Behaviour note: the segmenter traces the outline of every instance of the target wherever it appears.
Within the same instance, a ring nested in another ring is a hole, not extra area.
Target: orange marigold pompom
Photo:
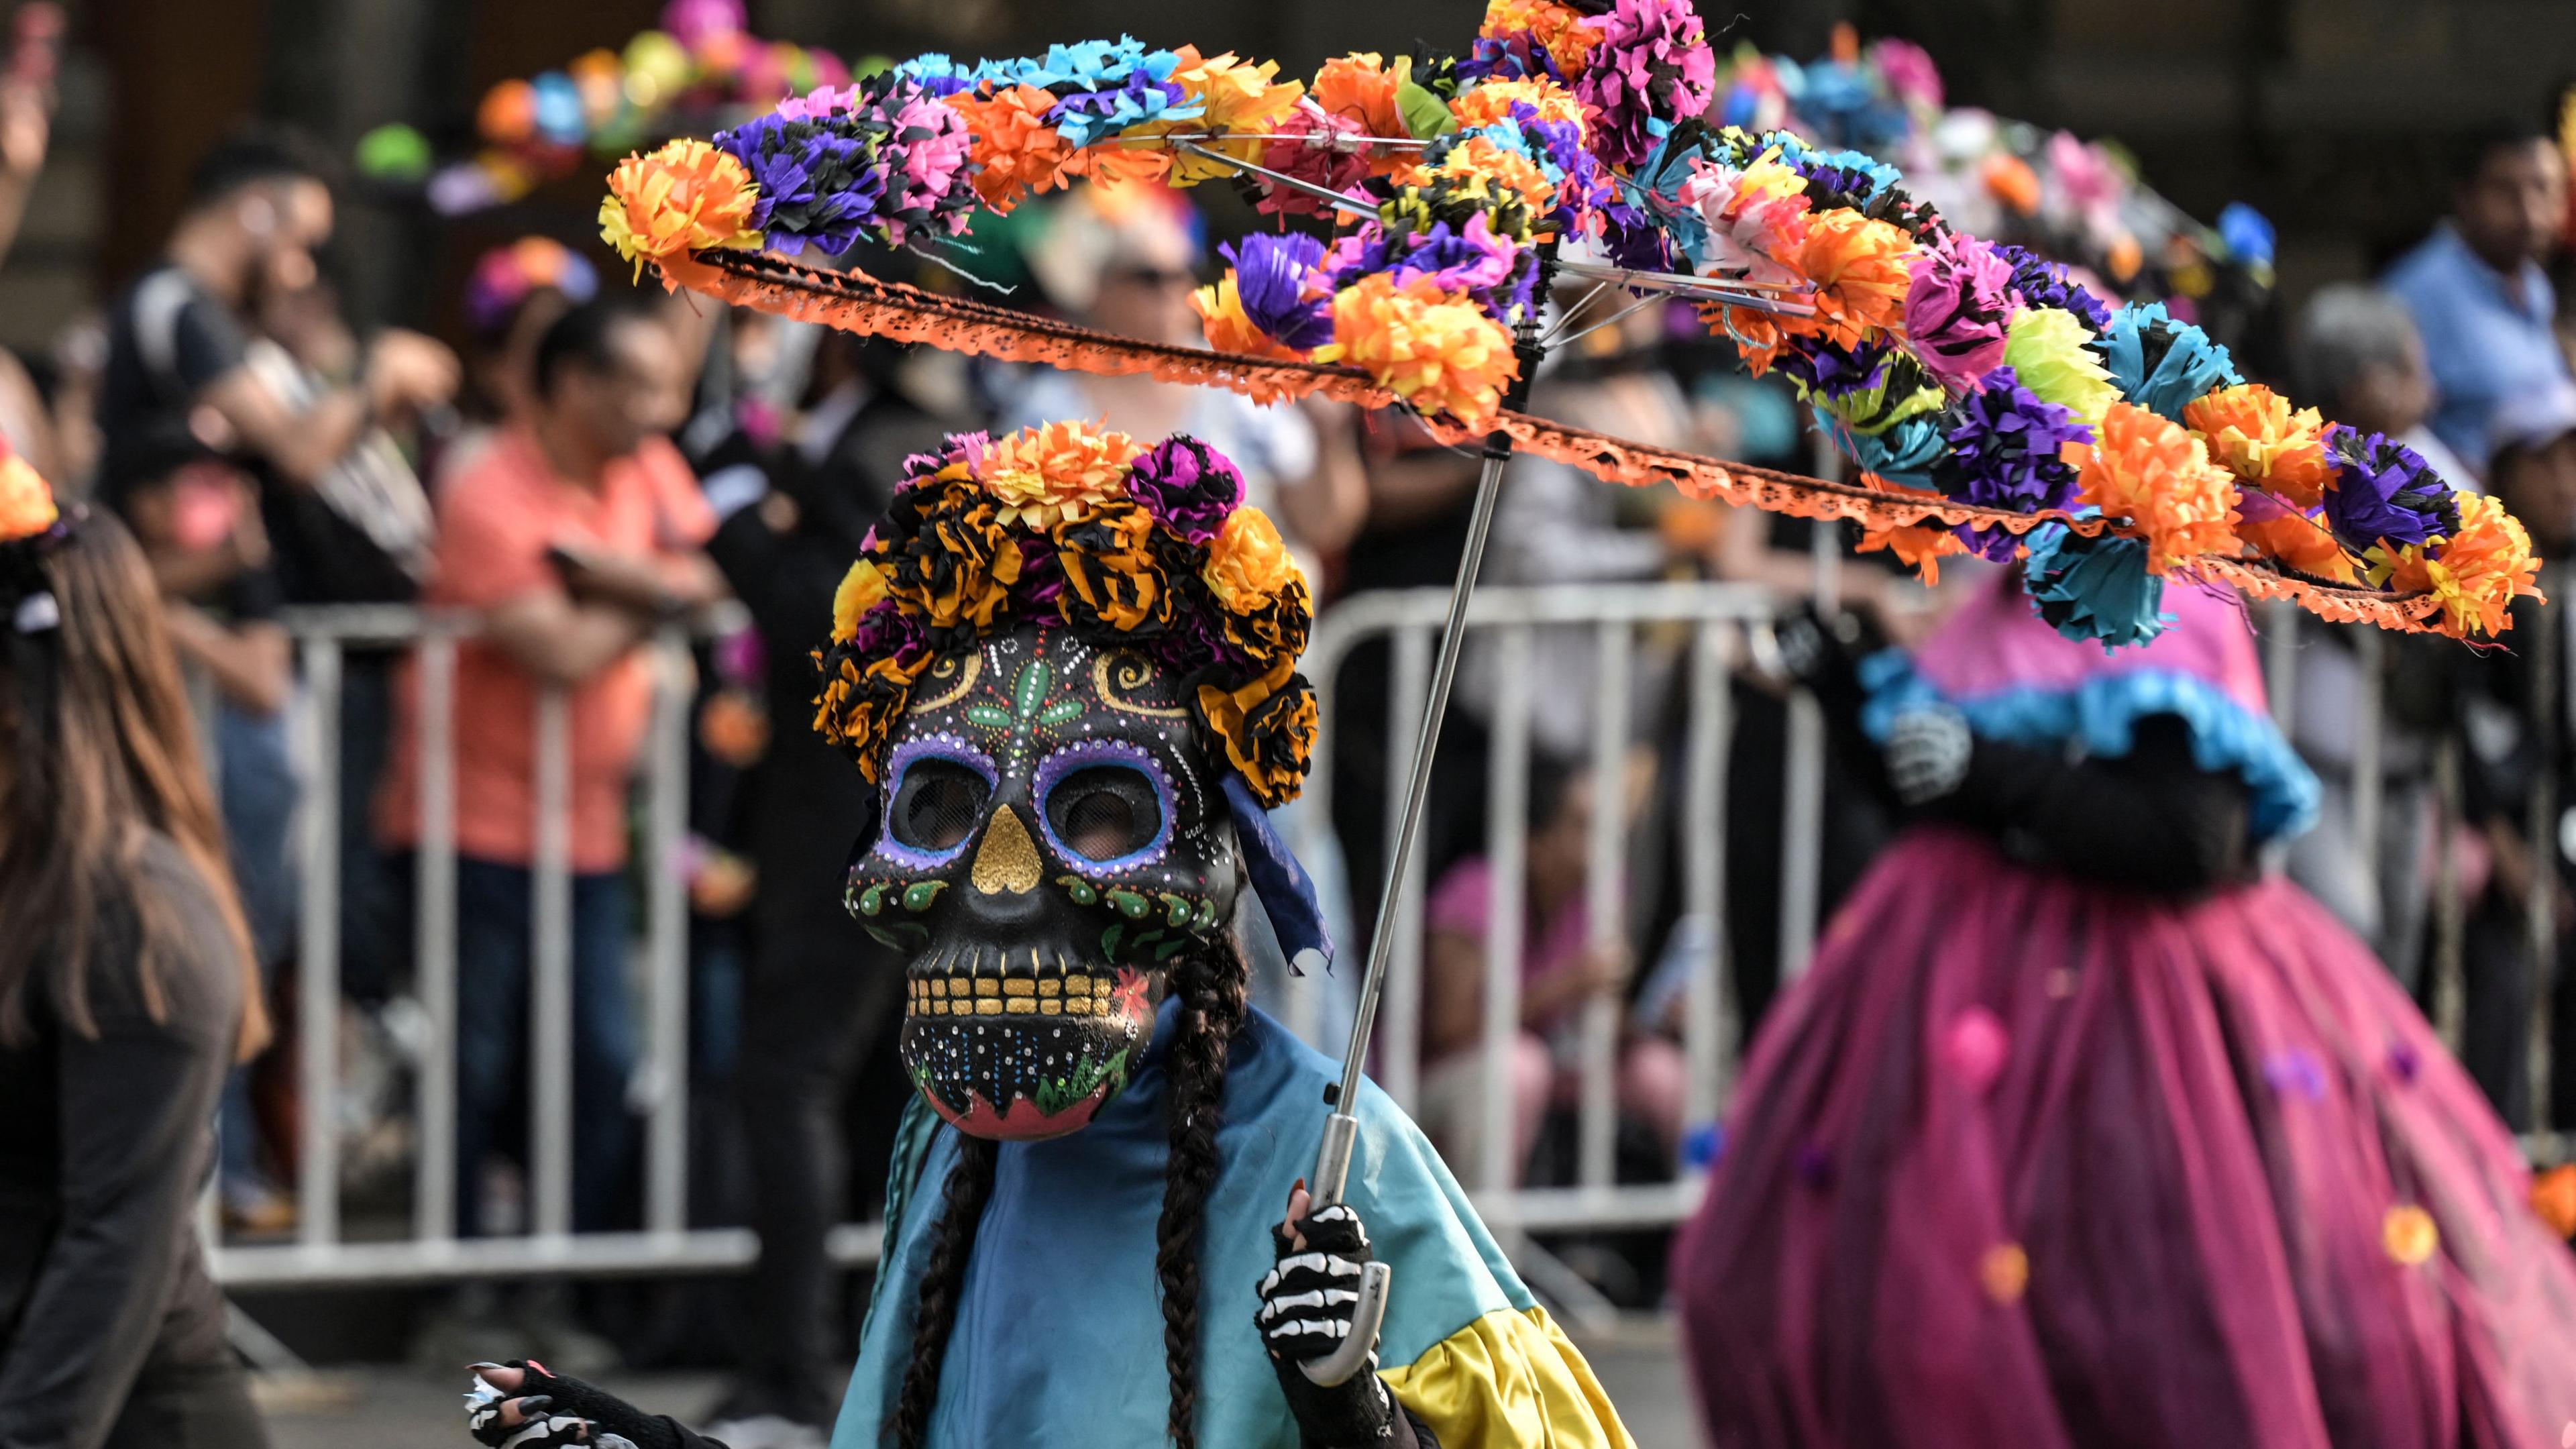
[[[1334,298],[1335,342],[1314,351],[1315,361],[1352,363],[1427,414],[1448,413],[1470,427],[1483,426],[1498,411],[1503,387],[1519,373],[1510,335],[1474,303],[1450,297],[1426,276],[1399,289],[1387,274],[1376,273],[1343,290]]]
[[[1233,613],[1252,613],[1269,606],[1293,584],[1303,583],[1303,576],[1271,519],[1261,509],[1243,505],[1228,515],[1210,546],[1201,577],[1219,603]]]
[[[1911,265],[1918,246],[1912,238],[1895,226],[1846,208],[1812,213],[1794,264],[1816,286],[1814,327],[1821,335],[1845,347],[1858,346],[1868,335],[1899,324],[1911,283]]]
[[[2462,493],[2456,496],[2462,525],[2456,534],[2420,545],[2405,545],[2392,552],[2384,544],[2369,550],[2371,582],[2406,593],[2430,594],[2439,602],[2444,632],[2464,637],[2472,630],[2493,636],[2511,628],[2510,603],[2516,597],[2543,598],[2536,582],[2537,565],[2525,527],[2490,496]]]
[[[985,462],[983,489],[997,502],[999,521],[1043,532],[1059,523],[1081,519],[1104,500],[1124,497],[1129,466],[1142,449],[1126,434],[1076,421],[1059,421],[1024,429],[994,442]]]
[[[2150,570],[2161,574],[2203,553],[2235,551],[2233,507],[2239,490],[2232,475],[2210,463],[2204,444],[2180,425],[2128,403],[2112,403],[2107,411],[2098,441],[2079,473],[2080,500],[2135,523],[2148,546]]]
[[[24,458],[11,451],[0,457],[0,543],[39,535],[54,525],[59,514],[48,484]],[[6,442],[0,442],[0,450],[6,450]]]
[[[2317,506],[2331,471],[2323,446],[2324,423],[2317,409],[2292,410],[2288,401],[2261,384],[2243,384],[2214,390],[2185,405],[2183,422],[2201,437],[2212,460],[2248,482],[2260,483],[2302,509]]]
[[[1074,150],[1046,117],[1057,99],[1043,88],[1022,84],[999,88],[988,96],[969,91],[947,97],[944,102],[961,116],[973,141],[968,157],[976,169],[972,180],[978,196],[996,215],[1009,213],[1025,196],[1064,187]]]
[[[639,279],[645,261],[659,261],[706,249],[758,249],[762,236],[749,225],[758,194],[742,161],[700,139],[683,137],[645,155],[630,155],[610,176],[611,194],[602,201],[599,217],[603,238],[635,266]]]
[[[1405,77],[1387,67],[1379,53],[1357,53],[1327,61],[1317,75],[1311,95],[1328,115],[1360,124],[1364,136],[1383,138],[1400,138],[1410,136],[1397,103],[1397,90]]]

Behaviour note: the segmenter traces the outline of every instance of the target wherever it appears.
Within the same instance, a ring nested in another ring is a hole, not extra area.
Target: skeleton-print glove
[[[1889,780],[1899,798],[1908,806],[1920,807],[1955,792],[1966,779],[1973,751],[1973,736],[1962,714],[1948,706],[1926,706],[1900,713],[1891,725],[1884,752]]]
[[[1256,1323],[1306,1445],[1313,1449],[1388,1449],[1411,1442],[1388,1393],[1376,1375],[1375,1344],[1363,1368],[1341,1384],[1327,1387],[1313,1383],[1299,1366],[1337,1352],[1349,1337],[1365,1267],[1373,1257],[1364,1225],[1350,1206],[1335,1204],[1317,1209],[1298,1221],[1295,1237],[1284,1226],[1273,1228],[1278,1264],[1261,1280]]]
[[[725,1449],[720,1442],[700,1436],[664,1416],[649,1416],[628,1403],[578,1379],[551,1374],[535,1361],[515,1360],[505,1364],[476,1364],[472,1389],[465,1395],[469,1429],[477,1440],[496,1449],[553,1449],[557,1446],[583,1446],[587,1449]],[[485,1375],[499,1369],[517,1370],[521,1377],[516,1391],[504,1391]]]

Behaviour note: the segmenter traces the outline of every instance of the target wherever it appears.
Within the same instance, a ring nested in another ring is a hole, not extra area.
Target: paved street
[[[325,1371],[308,1383],[270,1382],[261,1386],[276,1449],[342,1449],[360,1443],[378,1449],[470,1449],[459,1410],[460,1376],[435,1376],[399,1367]],[[1639,1444],[1646,1449],[1685,1449],[1694,1442],[1689,1424],[1688,1395],[1675,1361],[1671,1326],[1663,1320],[1639,1320],[1605,1335],[1586,1336],[1583,1346]],[[695,1374],[613,1378],[606,1385],[639,1402],[686,1419],[705,1409],[718,1387],[715,1376]]]

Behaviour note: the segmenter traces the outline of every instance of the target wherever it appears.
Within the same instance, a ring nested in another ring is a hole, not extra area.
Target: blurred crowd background
[[[422,0],[94,1],[17,13],[16,61],[0,84],[0,429],[64,492],[122,515],[151,553],[201,699],[245,900],[271,982],[294,980],[298,810],[338,812],[339,1017],[305,1021],[277,990],[287,1037],[227,1094],[219,1206],[227,1242],[292,1234],[300,1114],[335,1115],[350,1233],[409,1210],[409,1087],[424,1031],[410,963],[418,750],[404,650],[351,649],[333,722],[306,712],[291,628],[301,609],[420,602],[478,612],[492,632],[458,663],[459,1231],[524,1230],[531,706],[540,683],[572,690],[577,1229],[637,1223],[634,821],[627,796],[653,687],[643,650],[657,624],[726,598],[744,607],[695,651],[688,849],[693,1224],[756,1224],[773,1250],[748,1282],[482,1287],[298,1311],[338,1326],[332,1348],[450,1364],[539,1352],[562,1369],[728,1363],[741,1371],[722,1418],[828,1423],[852,1305],[823,1262],[824,1227],[867,1218],[906,1084],[892,1056],[896,976],[837,901],[856,774],[810,736],[805,647],[904,458],[945,432],[1087,417],[1145,438],[1188,430],[1235,458],[1331,608],[1364,593],[1450,581],[1476,468],[1393,415],[967,362],[637,290],[595,239],[596,164],[461,208],[434,204],[381,127],[444,156],[467,149],[491,89],[667,21],[651,0],[530,6]],[[2504,494],[2551,558],[2576,541],[2575,278],[2560,103],[2576,66],[2576,11],[2555,0],[1772,2],[1737,5],[1732,38],[1784,55],[1826,54],[1837,23],[1923,45],[1958,102],[2121,143],[2141,174],[2193,217],[2251,200],[2277,229],[2262,285],[2227,295],[2223,329],[2248,373]],[[2431,992],[2442,880],[2457,886],[2464,1055],[2516,1126],[2576,1121],[2576,1071],[2535,1103],[2522,1054],[2575,910],[2533,915],[2576,860],[2576,827],[2532,802],[2573,800],[2563,632],[2534,610],[2497,655],[2311,626],[2289,671],[2297,742],[2329,783],[2328,821],[2286,863],[2420,992]],[[1670,1178],[1719,1148],[1685,1118],[1676,967],[1712,929],[1679,908],[1670,802],[1680,766],[1679,640],[1645,640],[1626,772],[1590,771],[1586,637],[1538,640],[1523,1014],[1515,1158],[1538,1183],[1572,1178],[1567,1045],[1583,1001],[1618,993],[1622,1179]],[[1011,53],[1101,33],[1276,57],[1301,74],[1327,53],[1463,40],[1477,19],[1471,0],[1206,6],[958,0],[770,0],[750,6],[751,30],[850,56]],[[933,286],[1008,286],[1014,302],[1125,335],[1191,345],[1216,246],[1257,220],[1225,187],[1078,191],[978,231],[973,283],[907,255],[857,258],[873,272]],[[1511,467],[1485,581],[1510,586],[1723,579],[1805,594],[1818,551],[1806,525],[1604,486],[1567,467],[1526,459]],[[1611,434],[1799,471],[1817,466],[1804,412],[1784,386],[1752,383],[1682,310],[1649,304],[1581,337],[1539,379],[1532,411]],[[1429,853],[1421,1117],[1445,1152],[1473,1150],[1487,899],[1484,722],[1499,688],[1491,658],[1470,658],[1442,756]],[[1750,675],[1734,688],[1724,951],[1748,1025],[1777,989],[1786,699]],[[1389,660],[1376,646],[1331,679],[1335,819],[1298,822],[1348,941],[1362,944],[1383,869]],[[1945,600],[1847,538],[1838,595],[1894,642],[1921,637]],[[1582,886],[1591,821],[1607,810],[1631,824],[1627,947],[1599,949]],[[1659,1300],[1658,1236],[1606,1234],[1568,1246],[1567,1259],[1622,1306]],[[1822,909],[1861,872],[1889,825],[1829,778]],[[345,1069],[326,1102],[294,1081],[296,1033],[339,1033]],[[2354,851],[2355,760],[2378,769],[2376,859]],[[314,750],[337,750],[337,797],[306,798]],[[2365,750],[2352,723],[2376,688],[2385,721]]]

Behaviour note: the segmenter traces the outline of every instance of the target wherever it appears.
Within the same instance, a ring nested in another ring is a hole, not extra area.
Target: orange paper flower
[[[986,458],[983,488],[997,502],[999,520],[1041,532],[1083,517],[1104,500],[1124,497],[1126,473],[1140,449],[1128,435],[1078,422],[1053,422],[1019,431],[995,442]]]
[[[20,456],[11,451],[0,457],[0,544],[41,534],[54,525],[59,514],[47,482]],[[5,450],[6,442],[0,442],[0,450]]]
[[[1311,94],[1328,115],[1358,123],[1364,136],[1396,139],[1410,135],[1397,104],[1397,90],[1405,75],[1387,69],[1379,53],[1357,53],[1327,61],[1317,75]],[[1409,71],[1409,64],[1399,57],[1399,67]]]
[[[973,139],[969,159],[977,168],[973,182],[978,196],[994,214],[1007,214],[1027,195],[1063,187],[1074,149],[1046,119],[1057,98],[1042,88],[1023,84],[1000,88],[988,96],[965,91],[944,99],[946,104],[960,115]]]
[[[2248,493],[2242,495],[2240,516],[2235,526],[2236,535],[2263,557],[2274,559],[2304,574],[2344,584],[2358,584],[2359,576],[2351,557],[2323,524],[2283,505],[2267,508],[2258,506],[2268,501],[2268,495]]]
[[[1934,521],[1909,525],[1865,525],[1858,552],[1890,551],[1906,567],[1916,569],[1925,585],[1939,584],[1939,558],[1967,553],[1966,545],[1951,528]],[[1873,474],[1861,475],[1870,486],[1886,492],[1927,497],[1939,497],[1936,491],[1893,484]]]
[[[1211,545],[1201,576],[1218,602],[1231,612],[1248,615],[1268,607],[1293,585],[1302,583],[1303,576],[1272,521],[1258,508],[1242,505],[1227,516]]]
[[[2534,1211],[2555,1235],[2563,1239],[2576,1237],[2576,1164],[2558,1166],[2538,1175],[2531,1185],[2531,1200]]]
[[[1911,282],[1911,264],[1918,247],[1911,237],[1891,224],[1848,209],[1831,209],[1809,215],[1805,236],[1796,253],[1794,266],[1815,284],[1815,317],[1781,324],[1792,331],[1812,332],[1848,348],[1859,345],[1868,335],[1899,324]]]
[[[2148,545],[2150,570],[2162,574],[2200,554],[2235,551],[2233,510],[2238,488],[2232,475],[2210,463],[2202,441],[2177,424],[2129,403],[2110,404],[2097,443],[2079,473],[2080,500],[2136,524]]]
[[[2325,424],[2316,408],[2293,412],[2287,400],[2258,383],[2216,389],[2185,405],[2183,422],[2201,437],[2212,460],[2248,482],[2258,483],[2302,509],[2316,507],[2331,470],[2321,442]]]
[[[2463,637],[2472,630],[2493,636],[2511,628],[2510,603],[2516,596],[2542,597],[2536,583],[2537,565],[2525,527],[2490,496],[2462,493],[2456,497],[2462,524],[2457,534],[2422,545],[2406,545],[2391,551],[2384,543],[2369,550],[2371,582],[2404,592],[2430,594],[2440,602],[2444,632]]]
[[[2024,160],[2007,152],[1998,152],[1988,158],[1982,169],[1982,179],[1988,192],[2016,214],[2027,216],[2037,214],[2041,199],[2041,183],[2034,169]]]
[[[749,225],[758,194],[742,161],[698,138],[680,138],[646,155],[630,155],[610,176],[611,194],[603,200],[599,214],[603,238],[635,266],[638,279],[647,260],[659,262],[698,250],[759,248],[761,235]]]
[[[1498,411],[1503,387],[1519,373],[1509,333],[1473,303],[1447,296],[1428,278],[1418,278],[1400,290],[1386,273],[1377,273],[1340,292],[1334,300],[1335,342],[1315,351],[1315,361],[1352,363],[1429,415],[1446,412],[1470,427],[1482,426]]]
[[[1583,26],[1584,14],[1557,0],[1491,0],[1478,32],[1481,38],[1501,40],[1526,31],[1550,56],[1567,76],[1580,75],[1603,38],[1600,30]]]
[[[1463,129],[1474,129],[1510,118],[1515,103],[1528,103],[1543,121],[1581,125],[1584,119],[1582,103],[1566,87],[1544,76],[1513,80],[1491,79],[1461,91],[1451,103],[1451,113]]]

